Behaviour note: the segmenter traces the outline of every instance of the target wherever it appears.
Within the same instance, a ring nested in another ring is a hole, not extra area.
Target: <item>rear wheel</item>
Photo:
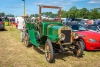
[[[74,53],[76,57],[82,57],[84,49],[83,43],[80,41],[76,41],[76,44],[75,42],[73,53]]]
[[[54,59],[54,55],[52,43],[48,40],[47,40],[45,44],[45,55],[47,62],[51,63]]]
[[[29,36],[26,32],[25,34],[24,41],[24,45],[27,47],[33,46],[30,44],[29,37]]]

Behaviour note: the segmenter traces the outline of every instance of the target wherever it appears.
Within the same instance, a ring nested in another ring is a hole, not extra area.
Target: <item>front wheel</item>
[[[24,41],[24,45],[27,47],[33,46],[30,44],[29,37],[28,33],[25,33]]]
[[[52,43],[51,44],[50,40],[47,40],[45,44],[45,55],[47,62],[51,63],[53,61],[54,57],[54,53]]]
[[[83,44],[83,49],[86,50],[86,46],[84,40],[80,39],[80,40]]]
[[[83,43],[79,40],[80,41],[76,41],[75,43],[73,52],[76,57],[82,57],[84,49]]]

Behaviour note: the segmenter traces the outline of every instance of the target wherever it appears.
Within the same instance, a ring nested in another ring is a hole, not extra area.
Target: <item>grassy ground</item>
[[[57,54],[55,56],[55,61],[54,63],[50,63],[46,62],[43,50],[36,48],[32,47],[28,48],[24,46],[22,42],[20,40],[20,31],[14,28],[13,30],[12,27],[6,27],[6,30],[8,31],[0,31],[0,67],[100,67],[100,51],[85,51],[83,56],[82,58],[78,58],[73,55],[73,53]]]

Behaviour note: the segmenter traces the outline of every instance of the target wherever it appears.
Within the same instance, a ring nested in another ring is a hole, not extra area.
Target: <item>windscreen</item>
[[[90,29],[93,30],[98,30],[97,26],[90,26]]]
[[[87,30],[84,26],[80,25],[72,25],[70,26],[72,29],[72,31],[83,31]]]

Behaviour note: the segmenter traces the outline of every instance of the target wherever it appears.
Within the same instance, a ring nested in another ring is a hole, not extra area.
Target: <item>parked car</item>
[[[89,50],[100,50],[100,33],[94,31],[88,30],[83,26],[82,25],[74,24],[69,26],[71,27],[73,32],[77,32],[79,34],[79,38],[80,38],[84,45],[84,49]]]
[[[100,32],[100,25],[95,24],[93,25],[89,25],[88,24],[87,29],[95,31]]]
[[[0,30],[4,30],[5,29],[4,20],[3,22],[2,18],[0,18]]]
[[[56,53],[57,51],[57,53],[61,52],[72,51],[75,56],[78,57],[82,57],[84,50],[84,46],[83,46],[81,41],[78,37],[78,34],[77,33],[73,33],[71,28],[69,26],[63,25],[63,22],[61,20],[61,7],[55,6],[47,6],[39,5],[39,9],[40,7],[39,11],[39,13],[40,11],[39,16],[40,14],[39,19],[37,17],[34,22],[31,22],[28,17],[27,19],[26,17],[25,22],[26,26],[26,30],[24,38],[24,44],[27,48],[28,47],[32,45],[39,47],[41,47],[41,44],[44,45],[45,59],[46,57],[47,62],[52,63],[50,62],[54,61],[54,53]],[[41,15],[42,17],[42,12],[41,12],[43,8],[54,8],[59,9],[60,13],[59,11],[60,15],[59,13],[60,18],[58,19],[53,20],[43,19],[42,21]]]
[[[73,19],[70,19],[70,21],[67,21],[66,25],[69,24],[79,24],[85,26],[87,26],[87,19],[77,18]],[[69,23],[68,24],[68,22],[69,22]]]

